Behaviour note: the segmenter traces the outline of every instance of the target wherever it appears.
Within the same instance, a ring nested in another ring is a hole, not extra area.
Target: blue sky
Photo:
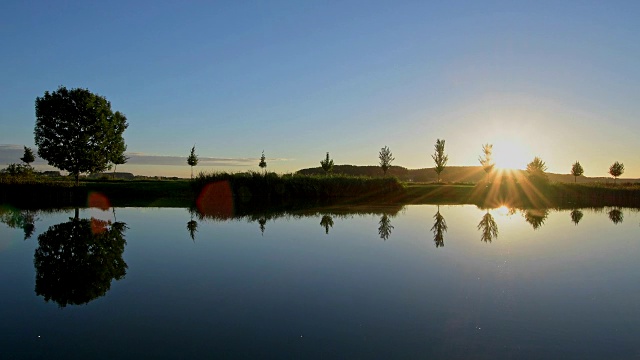
[[[375,165],[379,148],[388,145],[396,159],[394,164],[412,168],[431,167],[434,142],[445,138],[450,165],[477,165],[483,143],[493,143],[496,159],[504,165],[524,167],[536,154],[545,161],[551,172],[568,173],[573,162],[579,159],[587,176],[606,176],[608,168],[615,160],[625,163],[625,177],[640,177],[640,65],[640,1],[471,1],[467,2],[373,1],[163,2],[159,1],[57,2],[8,0],[0,3],[0,68],[0,166],[13,161],[6,155],[23,145],[34,147],[34,98],[60,86],[86,88],[109,99],[113,108],[126,114],[130,125],[124,136],[133,160],[117,169],[148,175],[190,175],[186,159],[193,144],[204,161],[198,170],[257,170],[258,158],[264,149],[270,171],[287,172],[318,165],[328,150],[337,164]]]

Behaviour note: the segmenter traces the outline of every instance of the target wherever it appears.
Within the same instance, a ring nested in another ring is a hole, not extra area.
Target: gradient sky
[[[195,170],[256,170],[261,151],[265,150],[269,171],[288,172],[319,165],[328,150],[336,164],[376,165],[379,148],[388,145],[396,159],[393,164],[413,168],[433,167],[431,156],[436,138],[445,139],[450,165],[477,165],[483,143],[494,143],[495,158],[504,165],[523,167],[537,155],[545,161],[550,172],[569,173],[572,163],[579,159],[587,176],[605,176],[614,160],[625,163],[625,177],[640,177],[640,1],[199,1],[3,1],[0,6],[0,166],[19,161],[6,156],[25,145],[34,147],[35,98],[60,86],[86,88],[105,97],[128,118],[129,126],[124,135],[132,161],[117,169],[138,174],[190,176],[186,159],[192,146],[205,161]]]

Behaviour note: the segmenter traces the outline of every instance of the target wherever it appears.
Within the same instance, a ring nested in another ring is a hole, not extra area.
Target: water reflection
[[[616,225],[623,222],[623,218],[624,218],[622,211],[621,211],[618,209],[612,209],[608,214],[610,220]]]
[[[386,213],[381,216],[379,223],[378,233],[380,236],[380,238],[386,241],[390,236],[392,231],[395,228],[391,224],[390,218]]]
[[[266,226],[267,218],[265,217],[261,217],[256,221],[258,221],[260,230],[263,237]]]
[[[333,218],[329,215],[323,215],[321,219],[320,224],[325,230],[325,234],[329,235],[328,234],[330,226],[331,227],[333,227],[334,223]]]
[[[548,209],[527,209],[524,215],[525,219],[533,228],[535,230],[539,229],[543,225],[549,214],[550,210]]]
[[[197,231],[198,226],[198,222],[194,220],[194,216],[195,212],[193,209],[189,209],[190,217],[191,215],[190,221],[187,222],[187,229],[189,233],[190,238],[195,242],[195,234],[198,230]]]
[[[497,239],[499,231],[498,230],[498,226],[494,219],[492,215],[491,215],[488,210],[481,220],[477,227],[477,229],[481,231],[481,241],[491,243],[493,239]]]
[[[572,222],[576,225],[580,222],[583,216],[584,215],[582,211],[578,209],[573,209],[571,212],[571,218]]]
[[[444,232],[446,232],[448,228],[445,219],[441,214],[439,210],[439,205],[437,208],[437,213],[433,216],[434,220],[434,223],[431,229],[433,233],[434,237],[434,241],[436,248],[444,246]]]
[[[38,219],[37,220],[36,212],[31,210],[17,210],[0,208],[0,222],[5,223],[8,227],[18,229],[22,229],[24,232],[24,240],[28,239],[32,236],[35,231],[35,223]]]
[[[61,307],[84,304],[104,295],[110,288],[112,280],[121,280],[126,274],[127,265],[122,257],[126,243],[124,235],[127,228],[125,222],[114,222],[95,219],[80,219],[76,209],[76,216],[69,221],[49,227],[47,231],[38,236],[39,247],[35,250],[34,263],[36,274],[35,290],[36,294],[44,297],[45,301],[54,301]]]

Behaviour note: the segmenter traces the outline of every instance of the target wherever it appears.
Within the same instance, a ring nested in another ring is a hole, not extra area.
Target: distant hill
[[[451,183],[475,183],[484,179],[485,173],[481,166],[447,166],[441,175],[441,181]],[[433,168],[409,169],[399,166],[393,166],[388,170],[387,175],[396,177],[403,181],[412,182],[437,182],[437,175]],[[333,169],[333,174],[341,174],[355,176],[364,176],[379,177],[384,176],[380,166],[335,165]],[[555,182],[574,182],[574,177],[569,174],[563,174],[547,173],[550,181]],[[613,182],[613,179],[608,177],[586,177],[582,176],[577,179],[577,183],[590,183],[599,182],[604,183]],[[301,169],[296,173],[308,175],[322,175],[326,172],[320,167]],[[635,183],[640,183],[640,179],[632,179],[620,178],[617,182],[624,183],[630,182]],[[513,173],[516,178],[526,176],[526,171],[522,170],[514,170]]]

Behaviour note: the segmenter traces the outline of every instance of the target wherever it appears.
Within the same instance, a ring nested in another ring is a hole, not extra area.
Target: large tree
[[[445,140],[437,139],[435,146],[435,151],[432,157],[435,163],[435,167],[434,169],[437,174],[438,182],[440,182],[440,175],[445,168],[448,160],[448,156],[444,152],[445,144]]]
[[[111,104],[105,97],[92,93],[86,89],[77,88],[69,90],[62,86],[55,91],[50,93],[46,91],[43,97],[37,97],[35,102],[36,122],[34,134],[39,156],[53,166],[74,175],[77,186],[80,173],[93,173],[105,171],[123,154],[126,149],[123,137],[123,133],[128,126],[126,117],[121,113],[112,111]]]
[[[621,176],[624,172],[624,164],[617,161],[613,164],[612,164],[609,170],[610,176],[611,174],[614,178],[614,184],[617,180],[617,177]]]

